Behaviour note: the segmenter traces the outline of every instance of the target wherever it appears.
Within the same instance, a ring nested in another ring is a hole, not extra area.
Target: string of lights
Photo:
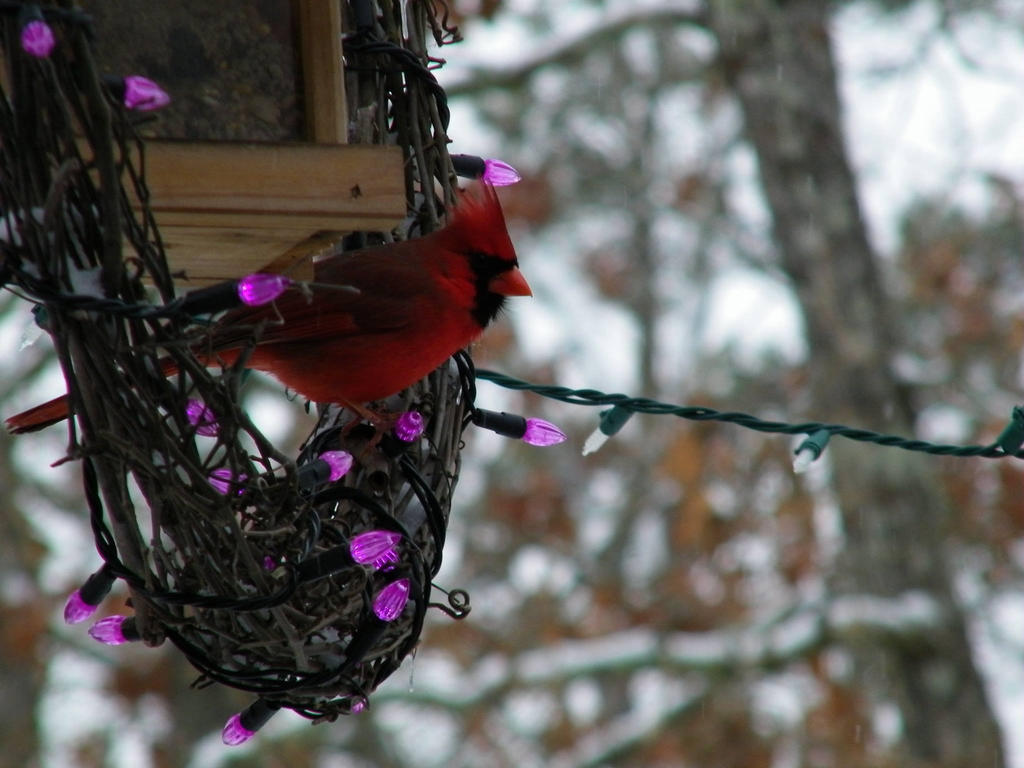
[[[613,406],[602,413],[600,425],[588,441],[592,450],[584,449],[584,453],[592,453],[606,439],[617,432],[633,414],[669,415],[697,422],[713,421],[733,424],[759,432],[794,435],[805,434],[809,436],[796,450],[799,459],[802,453],[812,461],[819,456],[830,438],[836,437],[933,455],[967,458],[1024,458],[1024,451],[1019,450],[1024,441],[1024,408],[1015,407],[1008,424],[994,443],[986,445],[961,445],[941,444],[837,424],[813,421],[794,423],[766,420],[741,412],[717,410],[709,407],[676,405],[647,398],[604,392],[593,389],[574,389],[562,386],[536,384],[494,371],[478,368],[475,373],[478,379],[489,381],[507,389],[528,392],[569,404],[589,406]],[[809,460],[805,459],[800,462],[804,469]]]

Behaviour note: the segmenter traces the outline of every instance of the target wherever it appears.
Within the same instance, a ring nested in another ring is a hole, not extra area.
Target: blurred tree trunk
[[[52,505],[54,493],[44,492],[15,470],[13,455],[16,439],[0,428],[0,586],[0,753],[0,767],[13,766],[32,768],[41,765],[40,700],[43,693],[51,651],[44,640],[56,606],[54,597],[40,588],[40,568],[47,553],[46,546],[30,521],[34,511],[29,505],[37,502]],[[10,404],[11,395],[27,382],[33,382],[51,357],[33,349],[21,350],[0,375],[0,413],[8,414],[15,410]],[[12,333],[11,318],[26,309],[24,304],[6,292],[0,299],[0,325]]]
[[[0,726],[0,742],[3,746],[0,766],[39,766],[38,704],[45,678],[46,655],[39,645],[40,638],[44,636],[53,606],[52,600],[41,594],[37,586],[38,568],[45,551],[18,506],[17,493],[22,483],[11,471],[11,437],[4,433],[0,438],[0,486],[4,489],[1,503],[5,512],[0,517],[0,581],[4,588],[0,600]]]
[[[815,418],[906,432],[913,425],[913,413],[890,369],[898,338],[897,311],[867,237],[844,144],[834,59],[829,32],[830,4],[815,0],[712,0],[710,22],[718,43],[724,76],[741,103],[748,137],[759,160],[761,182],[773,217],[774,237],[780,260],[802,304],[810,348],[809,365]],[[1004,762],[999,730],[970,652],[963,613],[956,603],[944,534],[950,511],[934,477],[935,460],[836,440],[829,449],[843,530],[843,552],[838,556],[829,582],[832,591],[887,597],[915,590],[925,593],[940,607],[940,629],[916,645],[881,644],[855,649],[858,679],[868,686],[869,698],[894,701],[902,717],[901,741],[896,745],[898,764],[955,767],[1001,766]]]

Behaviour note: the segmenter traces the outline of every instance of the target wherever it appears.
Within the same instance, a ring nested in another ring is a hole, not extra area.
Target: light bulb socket
[[[352,7],[356,30],[361,33],[372,32],[375,25],[376,15],[374,4],[371,0],[353,0]]]
[[[327,461],[319,458],[299,466],[297,473],[297,480],[299,487],[305,490],[311,490],[329,482],[332,472],[331,467]]]
[[[51,330],[50,315],[45,304],[37,304],[31,310],[35,324],[41,329],[48,332]]]
[[[281,707],[260,697],[239,714],[239,721],[243,728],[251,732],[255,732],[262,728]]]
[[[605,435],[610,437],[618,433],[634,414],[632,410],[619,405],[616,405],[611,408],[601,412],[599,419],[599,430]]]
[[[456,175],[463,178],[476,179],[482,178],[486,169],[485,159],[478,156],[463,154],[450,155],[453,166]]]
[[[142,638],[137,625],[136,620],[134,616],[128,616],[121,625],[121,632],[124,638],[128,642],[139,642]]]
[[[814,432],[809,434],[797,447],[794,451],[795,456],[808,451],[812,456],[812,460],[817,460],[821,455],[825,449],[831,437],[831,432],[826,429],[819,429]]]
[[[1006,454],[1014,456],[1024,442],[1024,409],[1020,406],[1016,406],[1012,409],[1010,421],[997,438],[996,443]]]
[[[109,565],[105,563],[101,568],[91,575],[87,579],[79,590],[79,595],[84,603],[91,606],[98,606],[109,593],[117,579]]]
[[[37,3],[22,4],[18,17],[18,23],[19,29],[34,21],[45,21],[41,8]]]
[[[527,419],[520,415],[474,408],[471,415],[471,420],[474,425],[494,432],[500,435],[520,440],[526,433],[527,427]]]
[[[181,299],[180,309],[184,312],[193,316],[211,314],[232,309],[243,304],[238,294],[237,287],[238,281],[233,280],[223,282],[188,292]]]

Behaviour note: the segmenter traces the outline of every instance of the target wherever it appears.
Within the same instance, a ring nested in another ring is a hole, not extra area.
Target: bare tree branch
[[[605,48],[613,41],[636,29],[662,28],[668,25],[684,25],[705,28],[706,18],[700,4],[686,0],[677,4],[651,8],[633,9],[613,14],[594,27],[552,45],[549,49],[525,58],[513,66],[488,68],[474,67],[464,78],[451,81],[445,87],[449,97],[463,96],[494,88],[515,88],[521,86],[538,71],[549,66],[574,64],[593,51]]]
[[[789,606],[767,621],[716,631],[660,633],[648,628],[630,628],[619,633],[581,640],[571,640],[528,651],[508,659],[491,655],[439,686],[419,683],[414,690],[380,690],[375,696],[375,703],[395,699],[433,705],[456,711],[500,698],[503,693],[524,686],[560,684],[573,679],[612,671],[629,672],[650,667],[678,673],[699,672],[725,675],[756,668],[777,668],[807,657],[811,653],[835,642],[870,637],[879,642],[909,646],[925,644],[946,618],[941,604],[922,591],[912,591],[886,598],[870,595],[849,595]]]

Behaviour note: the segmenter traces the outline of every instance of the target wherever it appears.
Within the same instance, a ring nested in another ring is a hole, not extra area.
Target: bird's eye
[[[470,265],[473,270],[480,273],[488,272],[493,265],[494,258],[485,252],[479,251],[470,251],[467,254]]]

